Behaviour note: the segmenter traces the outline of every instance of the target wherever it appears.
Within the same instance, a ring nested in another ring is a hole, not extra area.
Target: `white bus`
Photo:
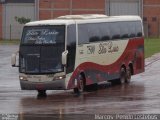
[[[136,16],[111,16],[92,14],[90,15],[72,15],[62,16],[52,20],[46,20],[31,22],[27,23],[24,27],[19,50],[19,76],[21,88],[23,90],[37,90],[41,94],[45,94],[45,90],[61,90],[74,89],[74,92],[82,92],[86,89],[88,85],[94,84],[96,85],[99,83],[106,81],[114,82],[116,80],[120,83],[129,83],[132,75],[140,73],[144,71],[144,45],[143,30],[142,21],[140,17]],[[16,66],[16,54],[12,54],[12,66]]]

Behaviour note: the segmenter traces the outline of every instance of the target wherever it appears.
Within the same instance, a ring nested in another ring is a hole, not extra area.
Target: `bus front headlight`
[[[55,76],[53,80],[61,80],[65,78],[65,75],[61,76]]]
[[[19,79],[22,80],[27,80],[27,78],[23,76],[19,76]]]

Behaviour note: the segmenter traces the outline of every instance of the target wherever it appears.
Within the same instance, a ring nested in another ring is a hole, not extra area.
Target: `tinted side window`
[[[102,41],[110,40],[111,39],[110,32],[110,25],[109,24],[111,23],[101,23],[100,26],[101,40]]]
[[[101,36],[100,27],[100,23],[92,23],[88,24],[82,24],[78,25],[78,31],[79,35],[78,33],[79,44],[83,44],[87,43],[92,42],[100,41]]]
[[[79,39],[78,44],[82,44],[90,42],[89,41],[89,32],[87,24],[82,24],[78,25],[78,41]]]
[[[131,38],[136,37],[136,29],[135,22],[128,22],[129,34],[130,39]]]
[[[142,25],[140,21],[137,21],[136,24],[136,36],[138,37],[142,37]]]
[[[76,43],[76,25],[69,25],[67,31],[67,45],[69,45],[75,43]]]
[[[118,22],[112,22],[111,24],[110,22],[110,27],[112,39],[119,39],[120,37],[120,23]]]
[[[127,22],[120,22],[119,27],[120,25],[121,34],[121,38],[124,39],[129,37],[129,28],[128,24],[130,23]]]
[[[87,24],[88,28],[89,38],[89,42],[93,42],[100,41],[101,34],[100,31],[100,23],[94,23],[90,24]]]

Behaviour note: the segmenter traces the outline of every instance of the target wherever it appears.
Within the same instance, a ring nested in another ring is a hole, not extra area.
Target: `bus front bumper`
[[[65,83],[65,79],[61,79],[63,80],[58,80],[46,82],[34,82],[28,81],[20,80],[21,89],[24,90],[66,90]]]

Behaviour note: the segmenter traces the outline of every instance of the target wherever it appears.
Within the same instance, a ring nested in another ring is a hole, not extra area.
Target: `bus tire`
[[[41,97],[47,97],[46,90],[36,90],[38,91],[38,95],[36,96]]]
[[[85,90],[86,85],[85,84],[85,80],[84,76],[80,75],[78,79],[79,79],[78,82],[78,84],[76,88],[74,88],[74,93],[79,94],[84,92]]]
[[[124,84],[126,81],[126,71],[124,67],[122,67],[120,71],[120,75],[119,82],[120,84]]]
[[[99,84],[95,83],[91,85],[93,87],[91,88],[93,91],[97,91],[98,89],[98,85]]]
[[[116,79],[112,80],[110,80],[108,81],[112,84],[110,85],[115,85],[119,84],[119,81]]]
[[[85,86],[85,91],[90,92],[99,90],[98,89],[98,84],[96,83],[89,85],[86,87]]]
[[[126,81],[124,82],[129,83],[130,83],[131,79],[131,74],[132,76],[131,69],[130,67],[129,67],[126,72]]]

